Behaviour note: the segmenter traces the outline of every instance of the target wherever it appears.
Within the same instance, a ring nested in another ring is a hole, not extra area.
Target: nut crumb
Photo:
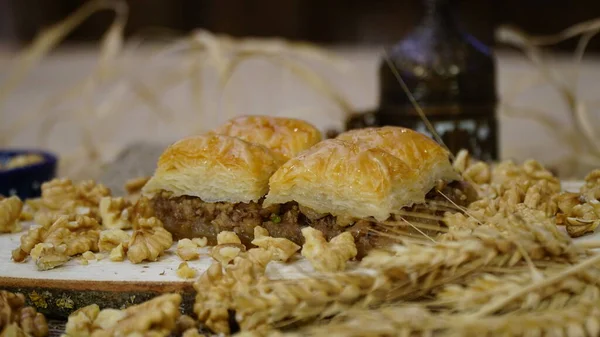
[[[187,263],[188,262],[182,262],[178,267],[178,268],[176,272],[177,276],[181,278],[186,279],[194,278],[196,275],[196,270],[192,268],[191,269]]]
[[[96,257],[94,253],[90,251],[86,251],[86,252],[82,254],[82,258],[88,261],[92,260],[96,260]]]
[[[120,262],[124,261],[125,257],[125,251],[122,243],[118,245],[110,251],[109,258],[112,261],[116,262]]]
[[[211,255],[214,259],[222,264],[222,265],[226,265],[230,262],[234,260],[241,252],[245,251],[245,247],[240,243],[229,243],[227,244],[220,244],[216,246],[212,249]]]
[[[241,244],[241,241],[238,236],[234,232],[230,231],[221,231],[217,236],[217,243],[218,245],[225,244]]]
[[[194,260],[199,258],[198,246],[191,240],[187,238],[179,240],[177,244],[176,253],[181,259],[185,261]]]
[[[201,237],[203,238],[193,238],[192,241],[193,242],[199,247],[203,247],[207,246],[208,242],[208,239],[205,237]]]

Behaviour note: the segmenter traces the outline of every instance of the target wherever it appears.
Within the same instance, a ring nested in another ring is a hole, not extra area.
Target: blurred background
[[[115,18],[114,11],[101,11],[93,14],[65,36],[64,41],[41,60],[35,59],[30,70],[6,97],[2,97],[2,86],[22,50],[43,30],[68,17],[87,1],[81,0],[0,0],[0,133],[8,134],[1,126],[17,131],[0,140],[0,147],[43,147],[59,153],[63,158],[80,159],[63,161],[61,173],[86,177],[106,174],[115,159],[146,149],[142,144],[151,144],[146,161],[132,160],[127,175],[152,173],[156,154],[171,141],[214,126],[230,116],[225,110],[238,114],[271,114],[305,118],[324,130],[342,127],[347,116],[339,103],[298,81],[289,69],[259,60],[246,61],[233,75],[225,93],[216,87],[217,75],[202,71],[200,82],[194,80],[194,62],[176,53],[167,57],[149,57],[199,30],[238,37],[281,38],[312,43],[337,56],[349,66],[337,68],[320,61],[308,60],[307,64],[333,87],[354,111],[374,109],[378,103],[378,69],[384,47],[390,46],[407,34],[423,17],[424,1],[414,0],[127,0],[128,14],[124,34],[127,47],[111,59],[111,75],[95,73],[100,53],[99,42]],[[482,42],[495,48],[500,124],[500,158],[520,161],[533,157],[550,166],[566,178],[580,177],[600,162],[598,157],[580,155],[587,150],[572,123],[572,113],[560,93],[520,51],[498,42],[496,35],[498,27],[509,24],[531,35],[555,34],[575,24],[600,17],[600,1],[590,0],[457,0],[460,25]],[[590,40],[580,72],[573,72],[572,59],[578,40],[572,39],[543,48],[545,57],[560,77],[568,81],[585,103],[585,125],[597,134],[600,127],[600,91],[596,84],[600,76],[600,37]],[[89,171],[91,160],[103,170]],[[71,170],[76,165],[88,170]]]
[[[126,31],[128,35],[152,28],[166,28],[182,34],[199,28],[235,36],[274,36],[329,45],[375,45],[392,43],[399,39],[418,22],[423,14],[423,1],[415,0],[243,0],[128,0],[130,15]],[[534,35],[555,33],[571,25],[597,17],[600,13],[600,2],[592,0],[574,0],[570,1],[548,0],[457,0],[462,23],[466,29],[484,42],[494,44],[494,29],[501,24],[513,24]],[[1,29],[0,33],[4,41],[23,44],[31,40],[41,29],[66,17],[82,4],[85,0],[0,0]],[[69,35],[68,41],[75,43],[94,41],[101,36],[112,19],[111,13],[99,13],[86,22]],[[576,41],[569,41],[552,47],[557,50],[573,50]],[[600,50],[600,39],[590,42],[589,50]]]

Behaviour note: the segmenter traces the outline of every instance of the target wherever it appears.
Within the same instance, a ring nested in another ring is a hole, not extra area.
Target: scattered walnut
[[[23,261],[29,254],[36,244],[41,243],[49,243],[56,247],[60,247],[64,245],[67,249],[64,253],[68,256],[72,256],[83,253],[89,250],[96,252],[98,251],[99,230],[99,224],[95,219],[85,216],[74,215],[70,216],[60,216],[50,226],[33,228],[21,237],[21,246],[13,251],[13,259],[17,262]]]
[[[185,330],[182,335],[182,337],[205,337],[205,335],[200,333],[197,328],[192,328]]]
[[[217,242],[219,245],[224,244],[241,244],[241,241],[238,236],[234,232],[228,231],[221,231],[217,236]]]
[[[113,229],[127,229],[132,227],[131,220],[131,216],[132,208],[129,202],[123,198],[103,197],[99,203],[99,210],[102,221],[102,225],[106,228]]]
[[[154,298],[141,304],[132,306],[124,310],[124,317],[121,319],[109,329],[101,330],[94,334],[94,337],[129,336],[168,336],[176,327],[176,322],[180,315],[179,307],[182,299],[180,294],[166,294]]]
[[[93,322],[93,329],[100,329],[105,330],[113,328],[117,323],[125,317],[125,312],[121,310],[113,309],[104,309],[99,312]]]
[[[187,261],[197,259],[199,258],[198,246],[190,239],[182,239],[178,241],[177,246],[176,253],[182,260]]]
[[[96,257],[94,253],[90,251],[87,251],[82,254],[82,258],[88,261],[92,260],[96,260]]]
[[[226,244],[221,244],[214,246],[211,252],[211,256],[217,261],[223,265],[225,265],[234,260],[234,258],[238,256],[241,252],[245,251],[245,246],[240,243],[228,243]]]
[[[0,290],[0,330],[3,336],[11,336],[10,333],[13,333],[19,336],[24,336],[43,337],[48,335],[48,326],[45,317],[39,313],[32,307],[25,307],[25,297],[21,294],[17,294],[2,290]]]
[[[162,227],[162,222],[156,218],[142,219],[141,218],[138,223],[139,229],[135,230],[131,238],[128,243],[128,247],[127,256],[130,261],[134,263],[139,263],[145,260],[154,261],[166,250],[170,248],[173,242],[171,233],[170,233]]]
[[[130,240],[130,236],[124,231],[120,229],[111,229],[107,230],[100,231],[99,241],[98,246],[100,251],[105,252],[109,252],[119,245],[127,242]]]
[[[254,228],[254,239],[251,243],[256,246],[267,250],[271,252],[273,259],[280,261],[286,261],[297,252],[301,247],[287,239],[283,238],[274,238],[270,236],[267,230],[262,227],[258,226]]]
[[[23,203],[18,197],[14,196],[1,200],[0,201],[0,233],[11,233],[16,232],[20,230],[19,225],[19,220],[23,207]]]
[[[582,185],[581,192],[582,196],[584,197],[586,201],[596,200],[600,200],[600,169],[596,169],[588,174],[585,178],[585,183],[583,187]]]
[[[259,282],[264,281],[264,273],[267,265],[271,259],[271,254],[267,251],[261,248],[253,248],[235,258],[232,264],[223,265],[219,263],[213,263],[206,272],[203,273],[194,284],[196,295],[194,310],[200,322],[202,322],[216,333],[225,334],[230,334],[229,319],[229,310],[234,309],[232,296],[234,291],[243,291]]]
[[[41,205],[52,210],[57,210],[73,208],[77,195],[76,188],[70,179],[55,179],[48,182],[43,183],[41,187]]]
[[[196,274],[196,270],[192,268],[191,269],[187,263],[188,262],[182,262],[178,267],[178,268],[176,272],[178,277],[185,279],[195,278]]]
[[[134,229],[137,229],[137,225],[140,219],[148,219],[154,217],[155,215],[154,211],[152,207],[149,199],[143,196],[141,196],[133,206],[131,210],[131,222]]]
[[[40,337],[47,336],[49,331],[46,319],[42,314],[37,312],[34,307],[25,307],[20,310],[18,317],[18,323],[21,327],[24,333],[29,336]]]
[[[302,229],[302,234],[305,238],[305,242],[302,248],[301,254],[308,259],[316,271],[325,272],[341,271],[345,269],[347,261],[356,256],[357,251],[353,236],[347,231],[331,239],[328,244],[322,232],[311,227],[306,227]]]
[[[199,247],[205,247],[208,243],[208,239],[205,237],[201,237],[203,238],[193,238],[192,241],[193,242]]]
[[[145,176],[147,177],[140,177],[127,180],[124,186],[124,187],[128,194],[135,194],[140,192],[141,190],[151,178],[150,176]]]
[[[65,331],[66,336],[75,337],[91,336],[98,337],[125,336],[167,336],[175,329],[177,320],[179,316],[179,306],[181,302],[181,296],[177,294],[164,294],[141,304],[132,306],[124,310],[108,309],[100,310],[96,304],[85,307],[76,311],[69,316]]]
[[[70,314],[65,328],[65,333],[67,336],[76,337],[90,336],[94,329],[94,320],[98,317],[100,310],[99,306],[97,304],[94,304],[81,308]]]
[[[41,246],[38,257],[35,261],[38,270],[49,270],[55,268],[64,264],[70,260],[70,256],[66,252],[67,249],[65,245],[56,246],[52,244],[47,243],[35,245],[36,247]]]
[[[125,252],[125,248],[124,250],[123,244],[119,244],[114,248],[110,251],[109,258],[111,261],[118,262],[124,261],[126,253]]]
[[[181,315],[177,321],[176,324],[176,328],[173,332],[174,335],[179,336],[185,332],[186,331],[191,329],[195,329],[199,326],[198,325],[197,321],[191,317],[187,315]]]

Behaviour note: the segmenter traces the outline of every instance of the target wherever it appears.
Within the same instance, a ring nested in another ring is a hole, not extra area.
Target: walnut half
[[[24,336],[43,337],[48,335],[48,327],[46,319],[42,314],[37,312],[33,307],[24,307],[25,299],[23,295],[0,290],[0,331],[6,332],[5,328],[9,328],[17,336],[23,335]]]
[[[21,200],[16,196],[12,196],[12,197],[0,200],[0,233],[11,233],[19,231],[19,220],[23,208],[23,204]]]
[[[138,229],[135,230],[128,243],[127,258],[133,263],[139,263],[146,260],[149,261],[156,261],[161,254],[166,250],[170,248],[173,242],[171,233],[164,229],[162,223],[159,219],[153,217],[148,219],[139,219],[138,224]]]

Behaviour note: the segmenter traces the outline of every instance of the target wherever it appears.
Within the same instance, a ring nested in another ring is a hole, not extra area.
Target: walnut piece
[[[23,207],[22,201],[16,196],[13,196],[5,199],[0,200],[0,233],[12,233],[20,231],[19,225],[19,221]]]
[[[107,229],[109,230],[104,230],[100,232],[98,247],[101,252],[109,252],[119,245],[126,243],[131,239],[128,233],[120,229]]]
[[[254,239],[251,243],[256,246],[267,250],[271,252],[273,259],[285,262],[298,251],[301,247],[289,240],[284,238],[275,238],[271,237],[266,229],[262,227],[258,226],[254,228]]]
[[[109,258],[112,261],[116,262],[120,262],[124,261],[126,254],[123,244],[120,244],[114,248],[110,251]]]
[[[149,180],[150,180],[151,176],[147,176],[143,177],[134,178],[127,180],[124,186],[125,189],[128,194],[134,194],[139,193]]]
[[[98,305],[94,304],[80,309],[74,312],[69,316],[65,331],[66,336],[75,337],[146,336],[168,336],[176,327],[176,323],[180,315],[179,306],[181,303],[181,296],[178,294],[164,294],[141,304],[132,306],[124,310],[108,309],[100,310]]]
[[[233,309],[233,294],[236,290],[242,292],[260,282],[264,281],[265,277],[264,275],[267,264],[271,261],[272,256],[269,252],[261,248],[253,248],[241,254],[233,260],[233,264],[227,264],[213,263],[198,279],[194,284],[194,288],[196,291],[194,310],[200,322],[202,322],[216,333],[223,334],[230,334],[229,319],[229,310]]]
[[[23,261],[38,243],[50,243],[56,248],[64,246],[66,247],[65,253],[68,257],[84,253],[89,250],[94,252],[98,252],[99,229],[99,223],[94,219],[86,216],[74,215],[69,216],[59,216],[49,227],[38,227],[30,229],[27,233],[21,236],[21,246],[13,251],[13,259],[17,262]],[[52,252],[52,256],[58,255]],[[55,259],[50,260],[55,261]]]
[[[112,229],[127,229],[132,227],[131,218],[132,206],[128,201],[121,197],[116,198],[110,197],[102,197],[99,203],[99,212],[102,220],[102,224],[105,228]]]
[[[203,238],[193,238],[192,241],[193,242],[199,247],[203,247],[207,246],[208,242],[208,239],[205,237],[201,237]]]
[[[198,246],[192,240],[188,239],[182,239],[178,241],[176,251],[177,255],[184,261],[194,260],[199,258]]]
[[[0,330],[4,334],[9,333],[5,330],[9,328],[11,333],[18,335],[38,337],[43,337],[48,335],[48,326],[45,318],[42,314],[37,312],[33,307],[25,307],[25,297],[21,294],[17,294],[2,290],[0,290]]]
[[[305,238],[305,242],[302,248],[301,254],[309,261],[315,270],[322,272],[326,272],[343,271],[346,267],[347,261],[355,257],[357,253],[357,251],[353,236],[348,232],[342,233],[331,239],[328,244],[322,232],[311,227],[306,227],[302,229],[302,234]]]
[[[241,241],[238,236],[234,232],[228,231],[221,231],[217,236],[217,241],[218,245],[225,244],[241,244]]]
[[[95,260],[96,260],[96,257],[94,253],[90,251],[87,251],[82,254],[82,258],[88,261]]]
[[[94,329],[94,322],[100,312],[100,308],[97,304],[93,304],[79,309],[70,314],[65,328],[65,332],[66,336],[77,337],[90,336]]]
[[[149,199],[143,196],[142,195],[132,207],[130,216],[132,225],[134,229],[138,229],[138,224],[140,219],[149,219],[155,216],[154,210],[152,207]]]
[[[32,254],[36,256],[34,259],[37,267],[41,271],[53,269],[64,264],[70,260],[70,256],[66,252],[68,248],[64,244],[57,246],[51,243],[41,243],[37,244],[32,252]]]
[[[181,278],[186,279],[194,278],[196,275],[196,270],[192,268],[191,269],[187,263],[188,262],[182,262],[178,267],[178,268],[176,272],[177,276]]]
[[[138,226],[140,228],[135,230],[128,243],[127,258],[133,263],[139,263],[146,260],[149,261],[156,261],[161,254],[166,250],[170,248],[173,242],[171,233],[166,230],[162,227],[162,222],[156,218],[153,217],[148,219],[139,219]]]
[[[596,200],[600,200],[600,169],[596,169],[588,174],[585,178],[585,183],[583,187],[582,185],[581,192],[582,196],[584,197],[586,201]]]
[[[242,252],[245,251],[245,246],[240,243],[228,243],[224,244],[219,244],[216,246],[214,246],[211,252],[211,256],[217,261],[223,265],[225,265],[229,263]]]

